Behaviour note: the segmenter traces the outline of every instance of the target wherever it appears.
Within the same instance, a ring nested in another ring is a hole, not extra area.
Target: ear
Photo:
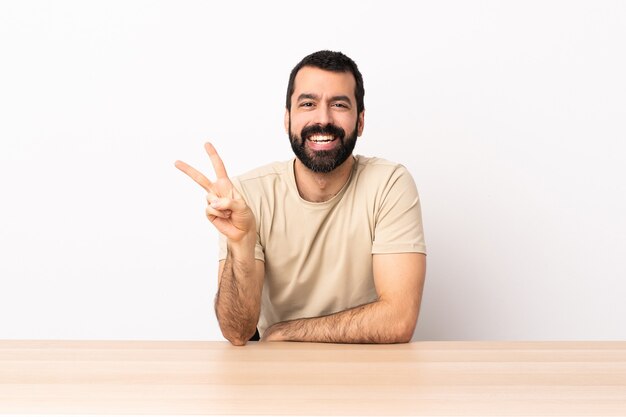
[[[289,110],[287,109],[285,110],[284,121],[284,125],[285,131],[287,134],[288,135],[290,134],[289,129],[289,123],[290,117]]]
[[[364,114],[365,110],[363,110],[359,115],[357,121],[357,136],[361,137],[364,127]]]

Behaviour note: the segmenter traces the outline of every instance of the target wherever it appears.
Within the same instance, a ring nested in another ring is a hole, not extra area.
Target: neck
[[[329,173],[317,173],[304,166],[300,160],[296,158],[294,166],[294,171],[297,187],[300,195],[304,200],[312,202],[322,202],[330,200],[333,197],[342,189],[350,177],[351,171],[353,167],[355,158],[351,155],[346,161]]]

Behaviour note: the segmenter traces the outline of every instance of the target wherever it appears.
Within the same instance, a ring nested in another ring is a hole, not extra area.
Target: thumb
[[[219,198],[215,198],[210,201],[210,206],[217,210],[230,210],[234,212],[246,210],[247,206],[243,199]]]

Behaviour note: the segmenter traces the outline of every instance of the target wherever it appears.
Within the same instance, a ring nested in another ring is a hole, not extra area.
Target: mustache
[[[345,136],[345,130],[338,126],[332,124],[328,124],[324,126],[320,125],[313,125],[305,127],[301,130],[301,137],[303,141],[307,139],[311,136],[316,134],[321,135],[331,135],[337,137],[342,143]]]

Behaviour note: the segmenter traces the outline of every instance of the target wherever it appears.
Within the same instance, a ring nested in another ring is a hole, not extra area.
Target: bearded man
[[[411,340],[417,321],[425,276],[426,254],[419,196],[413,179],[404,166],[381,159],[353,155],[354,146],[364,127],[364,89],[362,76],[353,60],[340,52],[320,51],[307,56],[291,70],[287,91],[284,124],[296,157],[290,161],[272,163],[230,180],[216,149],[209,142],[205,146],[218,178],[213,182],[185,162],[177,161],[176,166],[208,191],[206,215],[220,233],[220,259],[215,310],[222,333],[233,345],[245,345],[249,340],[348,343],[403,343]]]

